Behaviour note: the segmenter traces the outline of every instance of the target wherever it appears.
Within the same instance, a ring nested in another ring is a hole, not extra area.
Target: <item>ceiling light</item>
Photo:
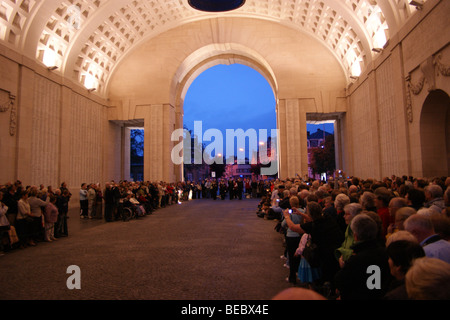
[[[84,86],[89,90],[87,91],[91,92],[97,89],[98,83],[97,79],[92,75],[90,74],[86,74],[84,81]]]
[[[57,55],[55,51],[49,48],[46,48],[44,51],[43,58],[43,62],[46,67],[50,70],[55,70],[57,67]]]
[[[187,0],[190,6],[197,10],[208,12],[222,12],[234,10],[239,8],[245,4],[245,0]]]

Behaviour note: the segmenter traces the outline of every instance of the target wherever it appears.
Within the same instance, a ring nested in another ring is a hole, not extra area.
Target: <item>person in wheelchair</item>
[[[129,192],[123,202],[123,207],[131,209],[135,216],[141,216],[145,215],[144,209],[143,208],[140,204],[140,203],[134,196],[134,194],[130,193]]]
[[[153,210],[153,209],[150,202],[144,194],[140,194],[137,199],[140,204],[144,207],[146,215],[147,214],[151,214]]]

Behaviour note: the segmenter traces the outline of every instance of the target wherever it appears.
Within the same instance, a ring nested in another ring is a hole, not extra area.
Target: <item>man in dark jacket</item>
[[[355,243],[352,248],[354,253],[345,264],[335,277],[335,284],[342,300],[354,300],[361,299],[365,300],[374,299],[380,299],[384,296],[392,278],[389,267],[388,258],[385,247],[381,246],[377,238],[378,227],[375,221],[366,214],[360,214],[352,219],[351,226],[355,239]]]
[[[114,196],[114,191],[110,183],[106,183],[106,187],[104,192],[105,212],[104,216],[106,222],[111,222],[113,218],[114,206],[115,201]]]

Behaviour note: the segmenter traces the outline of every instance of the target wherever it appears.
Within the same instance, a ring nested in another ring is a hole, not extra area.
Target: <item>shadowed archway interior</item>
[[[428,177],[441,176],[446,176],[450,175],[450,98],[448,94],[441,90],[436,90],[429,93],[424,103],[421,116],[420,123],[423,168],[424,176]]]

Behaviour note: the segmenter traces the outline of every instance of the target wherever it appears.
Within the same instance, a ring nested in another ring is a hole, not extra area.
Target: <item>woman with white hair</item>
[[[342,300],[360,300],[381,299],[385,294],[392,277],[390,271],[386,250],[379,242],[377,238],[378,232],[378,227],[376,222],[366,214],[362,213],[352,219],[351,224],[355,241],[353,247],[353,253],[344,266],[335,276],[335,283]],[[368,285],[368,275],[367,271],[371,266],[376,266],[379,273],[379,280],[376,285],[376,290],[372,287]]]
[[[335,256],[339,263],[342,268],[345,263],[349,259],[353,252],[352,248],[354,241],[353,232],[351,228],[351,222],[354,217],[362,212],[362,206],[357,203],[349,203],[344,208],[344,213],[345,211],[344,217],[347,227],[345,233],[345,238],[342,244],[339,248],[335,250]]]
[[[347,225],[344,215],[345,215],[344,207],[350,203],[350,199],[346,194],[340,193],[335,198],[334,203],[334,207],[336,211],[336,217],[338,224],[344,233],[345,231],[346,233]]]
[[[450,300],[450,264],[435,258],[424,257],[415,260],[413,264],[406,274],[406,278],[405,282],[406,286],[406,290],[409,298],[415,300]]]

